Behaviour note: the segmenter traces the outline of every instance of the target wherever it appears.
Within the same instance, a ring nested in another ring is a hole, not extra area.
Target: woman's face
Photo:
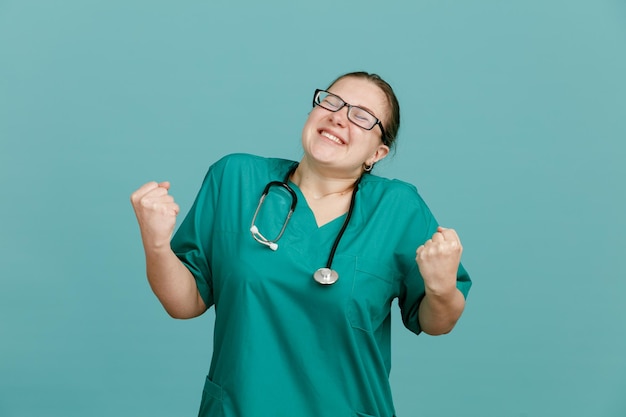
[[[347,116],[348,108],[347,105],[335,113],[316,105],[310,113],[303,129],[302,142],[306,157],[327,169],[340,172],[345,172],[347,176],[361,175],[364,165],[370,165],[384,158],[389,153],[389,148],[382,143],[380,126],[376,126],[371,130],[366,130],[349,121]],[[353,77],[345,77],[336,82],[328,91],[340,97],[347,103],[367,109],[385,124],[389,113],[387,99],[383,91],[374,84],[367,80]]]

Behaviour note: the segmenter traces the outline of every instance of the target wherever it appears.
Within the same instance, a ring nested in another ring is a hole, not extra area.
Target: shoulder
[[[236,178],[241,176],[246,177],[254,176],[255,177],[273,177],[286,169],[294,163],[293,161],[277,158],[270,158],[244,153],[234,153],[222,157],[209,168],[209,175],[220,177],[226,175]]]
[[[436,220],[414,185],[404,181],[379,177],[368,173],[362,178],[357,194],[357,203],[355,207],[359,214],[357,218],[361,221],[365,236],[376,236],[375,242],[367,243],[375,246],[378,254],[387,254],[392,264],[397,254],[403,254],[398,260],[402,265],[392,267],[407,272],[415,265],[415,249],[429,238],[437,226]],[[381,260],[385,258],[381,255],[376,258]]]
[[[369,174],[364,176],[359,187],[359,205],[364,218],[369,219],[373,222],[378,222],[389,225],[389,221],[393,219],[394,230],[399,233],[403,231],[412,230],[414,234],[423,233],[425,237],[437,223],[430,209],[419,193],[417,188],[412,184],[396,179],[389,179]]]
[[[383,202],[387,204],[405,206],[409,205],[415,207],[426,208],[426,205],[415,185],[401,180],[385,178],[370,174],[368,174],[363,177],[359,188],[368,200]]]
[[[232,153],[234,154],[229,154],[222,157],[211,166],[211,169],[230,169],[243,168],[247,169],[254,168],[262,168],[272,164],[273,158],[267,158],[255,155],[243,153]]]
[[[240,196],[240,191],[257,190],[262,191],[266,184],[272,181],[282,181],[291,167],[296,162],[278,158],[268,158],[244,153],[226,154],[210,166],[203,180],[198,195],[198,199],[206,198],[217,201],[227,197]]]

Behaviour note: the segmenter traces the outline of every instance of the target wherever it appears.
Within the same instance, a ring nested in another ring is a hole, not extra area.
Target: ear
[[[383,159],[388,155],[389,151],[390,150],[388,146],[381,143],[376,149],[374,153],[371,157],[366,160],[366,165],[372,165],[377,162]]]

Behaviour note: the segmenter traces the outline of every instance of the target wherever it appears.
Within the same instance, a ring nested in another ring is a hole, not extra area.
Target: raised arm
[[[198,291],[193,275],[176,256],[170,247],[170,240],[173,233],[179,209],[173,198],[169,193],[170,182],[149,182],[137,189],[131,196],[131,201],[139,224],[146,260],[146,268],[148,280],[153,291],[169,315],[175,318],[184,319],[199,316],[207,309]]]
[[[463,295],[456,285],[457,279],[457,273],[461,259],[462,245],[456,232],[452,229],[438,227],[437,232],[416,251],[416,261],[424,281],[425,289],[425,295],[419,306],[419,320],[421,329],[427,334],[436,335],[444,334],[451,331],[464,310],[465,300]]]

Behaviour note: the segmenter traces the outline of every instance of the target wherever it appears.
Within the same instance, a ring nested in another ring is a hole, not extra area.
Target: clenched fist
[[[170,182],[164,182],[158,183],[153,181],[145,184],[135,191],[131,196],[131,200],[139,225],[145,250],[159,250],[169,246],[171,237],[173,233],[176,221],[176,217],[180,210],[179,206],[175,203],[174,198],[169,194]]]
[[[432,238],[427,241],[421,246],[417,248],[416,255],[416,261],[424,281],[427,292],[431,292],[435,294],[443,294],[452,292],[456,287],[456,279],[462,252],[462,246],[459,238],[456,232],[452,229],[438,227]]]

